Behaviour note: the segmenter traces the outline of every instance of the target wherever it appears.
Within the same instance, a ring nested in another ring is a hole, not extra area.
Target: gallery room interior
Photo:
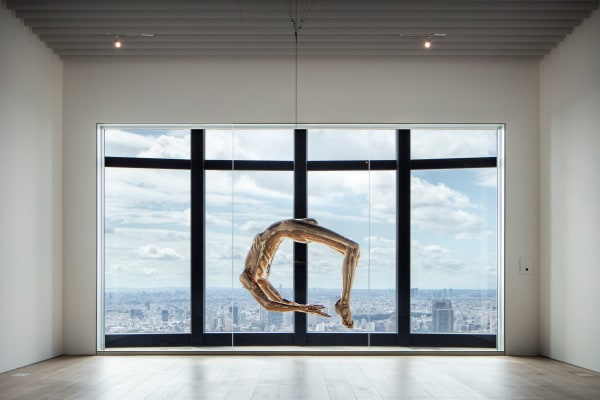
[[[600,290],[600,178],[600,14],[598,1],[535,0],[519,1],[321,1],[317,0],[203,1],[4,0],[0,12],[0,398],[198,398],[200,392],[211,398],[600,398]],[[275,231],[292,240],[268,242]]]

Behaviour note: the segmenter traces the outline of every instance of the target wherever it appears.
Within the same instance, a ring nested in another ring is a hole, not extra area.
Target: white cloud
[[[277,221],[264,222],[266,221],[258,220],[250,220],[240,225],[239,229],[244,232],[247,232],[257,234],[263,232],[268,226]]]
[[[395,159],[395,130],[391,129],[360,129],[346,128],[342,130],[336,129],[312,129],[308,137],[308,156],[309,160],[356,160],[379,159]]]
[[[134,283],[138,273],[161,284],[178,285],[189,277],[189,234],[190,216],[189,171],[144,170],[107,168],[107,214],[111,219],[107,233],[114,233],[112,261],[108,269],[121,268]],[[287,172],[277,173],[257,173],[208,171],[215,176],[208,187],[207,206],[216,209],[205,216],[207,224],[223,229],[223,234],[211,232],[207,240],[207,285],[220,286],[238,285],[237,278],[243,269],[244,260],[253,237],[277,220],[291,217],[292,174]],[[311,211],[317,211],[328,223],[350,223],[360,233],[370,217],[372,222],[394,221],[396,211],[394,171],[309,173]],[[434,184],[423,179],[412,177],[413,195],[412,216],[415,229],[429,230],[459,239],[480,238],[486,234],[481,206],[472,202],[467,194],[441,183]],[[363,246],[356,287],[362,287],[369,281],[373,287],[389,287],[394,284],[396,241],[372,235],[369,244]],[[470,273],[462,258],[443,246],[431,244],[416,247],[413,251],[413,262],[424,271],[442,271],[444,279],[451,280],[453,275]],[[342,256],[323,245],[315,244],[310,262],[311,285],[318,283],[325,287],[340,286]],[[139,154],[155,157],[179,154],[188,137],[154,137],[150,139],[123,131],[121,138],[117,135],[112,146],[118,147],[120,139],[138,149],[144,148]],[[290,287],[292,259],[291,241],[285,241],[275,257],[279,265],[273,267],[272,281]],[[272,146],[278,146],[287,140],[282,136],[266,140],[267,145],[256,148],[236,147],[236,158],[282,159]],[[146,234],[144,230],[138,230],[136,238],[131,228],[127,237],[119,224],[112,224],[113,220],[122,223],[155,225],[166,224],[189,228],[180,232],[164,230]],[[495,186],[496,170],[487,169],[482,171],[475,183],[481,186]],[[177,281],[157,266],[161,260],[173,261],[169,265],[181,270]],[[232,143],[225,140],[217,146],[215,153],[231,155]],[[356,151],[360,151],[358,144],[339,140],[335,149],[347,155],[346,145],[354,146]],[[496,271],[493,262],[483,260],[478,265],[489,271]],[[232,218],[238,224],[233,239],[231,235]],[[241,135],[236,144],[244,144]],[[161,243],[157,247],[146,243]],[[237,193],[233,199],[232,188]]]
[[[454,257],[448,249],[438,245],[426,245],[422,246],[418,241],[412,241],[411,248],[411,259],[414,259],[414,264],[426,270],[433,270],[447,272],[459,272],[465,266],[461,261]]]
[[[496,168],[487,168],[479,171],[477,182],[478,186],[485,187],[496,188],[498,184],[498,176]]]
[[[105,236],[105,258],[106,288],[127,287],[158,287],[162,286],[175,287],[184,287],[189,286],[190,269],[190,253],[189,232],[160,229],[140,229],[120,227],[113,234]]]
[[[206,132],[205,144],[206,142],[206,158],[210,160],[213,159],[229,160],[233,159],[242,160],[292,160],[293,156],[293,130],[289,129],[269,129],[265,130],[257,129],[234,129],[208,129]]]
[[[150,244],[142,247],[137,248],[136,253],[139,257],[146,259],[152,259],[171,260],[176,261],[183,260],[183,257],[171,248],[166,247],[160,248],[154,245]]]
[[[369,241],[368,237],[364,239],[364,243],[368,243],[369,248],[368,254],[366,249],[361,249],[362,258],[369,257],[369,261],[372,267],[370,268],[380,268],[384,266],[395,265],[396,263],[396,252],[397,244],[395,239],[375,236],[371,236]]]
[[[482,253],[480,248],[471,249],[465,254],[462,249],[455,248],[453,249],[436,244],[423,244],[416,240],[411,240],[411,286],[422,288],[495,288],[497,276],[496,257],[494,253]]]
[[[168,231],[163,234],[159,235],[160,241],[163,242],[163,241],[170,242],[183,242],[187,243],[189,242],[191,238],[191,234],[189,231],[185,232],[177,231]]]
[[[142,170],[123,168],[108,168],[106,172],[105,201],[105,214],[112,227],[118,227],[124,224],[168,224],[190,227],[190,203],[189,172],[162,170]]]
[[[150,158],[169,158],[190,159],[190,134],[189,130],[168,130],[161,134],[154,130],[150,130],[145,134],[116,129],[107,129],[105,133],[105,152],[107,156],[149,157]]]
[[[431,158],[483,157],[492,156],[497,156],[497,135],[495,130],[489,130],[485,131],[479,130],[423,130],[417,129],[412,131],[411,140],[411,156],[416,159]]]
[[[182,137],[162,135],[155,139],[148,148],[138,153],[136,156],[146,158],[162,158],[185,159],[190,159],[190,134],[188,134]]]
[[[370,196],[369,200],[370,206],[370,216],[372,221],[394,221],[396,216],[396,196],[395,171],[379,171],[370,175]]]
[[[105,132],[105,152],[107,156],[134,156],[139,153],[140,149],[144,149],[150,147],[153,139],[151,137],[121,130],[110,129]]]
[[[478,206],[472,203],[464,193],[450,188],[443,183],[433,184],[423,179],[412,176],[411,181],[412,200],[411,207],[411,216],[413,228],[417,230],[429,229],[435,232],[453,236],[457,239],[469,239],[482,238],[492,233],[484,227],[484,219],[475,212],[480,211]]]
[[[232,219],[231,213],[226,215],[215,213],[211,213],[207,212],[205,216],[205,222],[207,226],[213,226],[227,228],[231,229]]]
[[[292,174],[270,173],[236,173],[235,176],[234,190],[237,195],[249,194],[253,197],[282,198],[291,198],[293,187]]]

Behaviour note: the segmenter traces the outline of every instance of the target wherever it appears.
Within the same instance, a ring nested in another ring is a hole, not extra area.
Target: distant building
[[[161,313],[162,314],[161,317],[163,318],[161,318],[163,322],[168,322],[169,320],[169,311],[167,309],[163,309]]]
[[[269,312],[268,315],[268,324],[270,325],[281,326],[283,322],[283,313],[281,312]]]
[[[432,332],[449,333],[454,333],[454,311],[452,308],[452,302],[449,300],[432,300]]]
[[[230,314],[231,312],[232,320],[234,325],[238,325],[239,321],[239,307],[237,306],[230,306],[229,309]]]

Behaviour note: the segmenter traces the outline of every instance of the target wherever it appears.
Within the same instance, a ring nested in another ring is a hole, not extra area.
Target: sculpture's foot
[[[352,318],[352,315],[349,304],[343,304],[340,298],[335,304],[334,308],[336,312],[342,320],[343,325],[350,329],[353,328],[354,322]]]

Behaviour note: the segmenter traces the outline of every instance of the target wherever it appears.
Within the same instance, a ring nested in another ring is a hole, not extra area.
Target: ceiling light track
[[[449,36],[445,33],[400,33],[399,36],[402,37],[409,37],[422,38],[423,40],[423,47],[426,49],[430,49],[433,45],[433,38],[439,38]]]
[[[153,37],[156,35],[152,33],[132,33],[126,34],[112,33],[108,35],[113,37],[113,46],[118,49],[122,48],[123,44],[122,37]]]

